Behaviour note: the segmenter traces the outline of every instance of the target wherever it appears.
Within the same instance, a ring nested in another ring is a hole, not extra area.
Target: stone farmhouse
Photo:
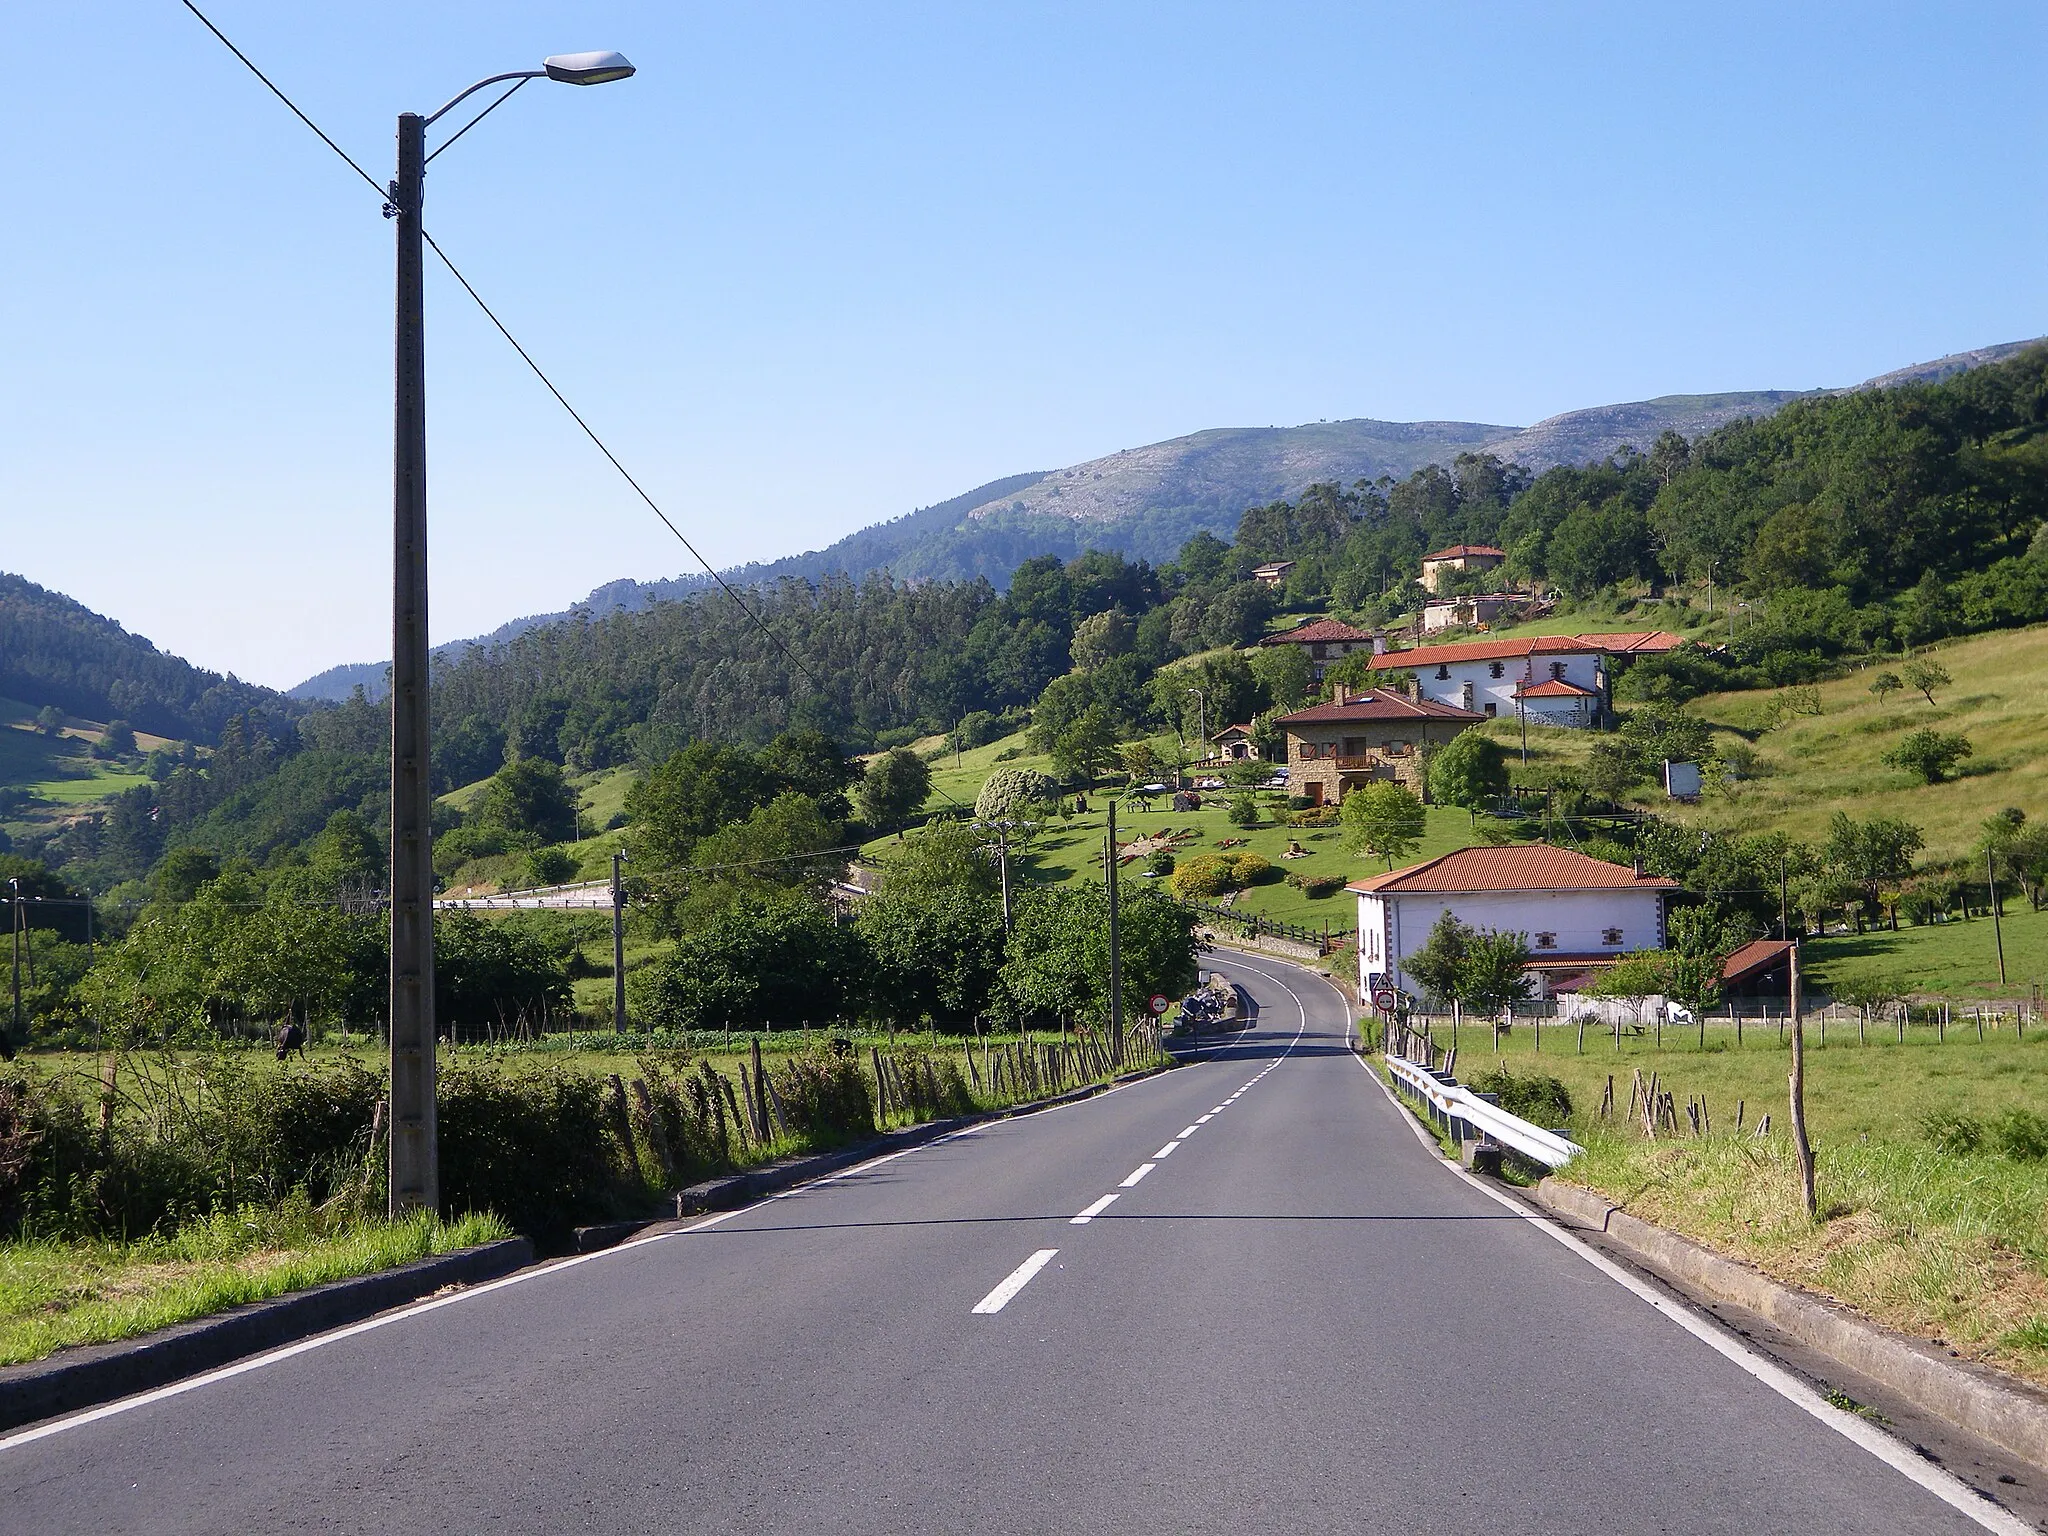
[[[1466,849],[1349,884],[1358,901],[1360,984],[1363,996],[1386,986],[1417,997],[1421,988],[1403,969],[1404,959],[1427,944],[1431,929],[1446,910],[1473,928],[1526,934],[1531,957],[1531,995],[1548,997],[1552,981],[1610,965],[1629,951],[1665,946],[1667,905],[1679,882],[1546,844]]]
[[[1278,717],[1273,723],[1286,734],[1290,790],[1315,805],[1336,805],[1348,791],[1375,780],[1399,782],[1426,801],[1426,750],[1438,747],[1485,718],[1481,714],[1376,688],[1352,692],[1339,685],[1335,700]]]
[[[1447,573],[1488,570],[1500,566],[1506,559],[1505,550],[1489,545],[1460,544],[1423,556],[1421,563],[1421,584],[1432,593],[1440,593]]]
[[[1361,630],[1332,617],[1304,620],[1295,629],[1261,637],[1258,643],[1261,647],[1284,646],[1301,646],[1308,656],[1314,678],[1320,683],[1328,665],[1356,652],[1369,652],[1382,648],[1384,642],[1372,632]]]

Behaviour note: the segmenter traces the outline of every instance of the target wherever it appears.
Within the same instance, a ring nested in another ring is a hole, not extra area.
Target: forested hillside
[[[192,666],[71,599],[12,574],[0,573],[0,695],[36,707],[53,706],[69,714],[101,721],[123,721],[136,730],[211,745],[231,717],[252,710],[291,708],[281,694]]]

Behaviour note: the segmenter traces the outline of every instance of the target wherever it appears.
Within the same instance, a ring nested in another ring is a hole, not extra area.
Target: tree
[[[662,964],[635,973],[640,982],[632,1011],[655,1028],[683,1029],[828,1020],[841,1016],[865,966],[865,949],[854,930],[838,928],[820,904],[796,893],[744,895],[681,935],[672,956]]]
[[[1160,770],[1158,754],[1150,739],[1141,739],[1121,746],[1117,752],[1121,766],[1133,785],[1151,782]]]
[[[876,892],[883,897],[960,889],[990,895],[999,894],[999,873],[992,831],[961,819],[937,816],[883,851],[876,860]],[[1011,833],[1012,846],[1018,841],[1015,833]]]
[[[1436,803],[1478,809],[1489,799],[1506,792],[1509,782],[1505,757],[1499,742],[1473,729],[1461,732],[1431,760],[1427,777],[1432,798]]]
[[[633,826],[634,856],[646,869],[675,868],[687,863],[695,841],[730,823],[740,821],[774,796],[774,780],[754,755],[743,748],[697,740],[669,756],[628,791],[625,808]]]
[[[1420,845],[1426,826],[1426,812],[1420,800],[1406,787],[1390,781],[1377,781],[1352,792],[1344,798],[1341,810],[1347,846],[1385,858],[1390,871],[1395,858],[1407,855]]]
[[[203,887],[219,877],[221,869],[218,859],[210,850],[193,845],[169,851],[151,874],[152,898],[159,902],[177,904],[191,901]]]
[[[1425,944],[1401,960],[1401,969],[1423,987],[1428,995],[1444,1003],[1462,1001],[1462,982],[1466,958],[1476,932],[1446,908],[1432,927]]]
[[[1917,657],[1908,661],[1903,668],[1903,679],[1906,685],[1922,693],[1931,707],[1935,704],[1935,689],[1948,687],[1954,681],[1946,668],[1939,662],[1927,657]]]
[[[824,813],[818,802],[807,795],[786,791],[736,825],[726,827],[696,842],[691,857],[693,893],[719,903],[739,891],[805,890],[820,896],[846,872],[846,827]]]
[[[984,887],[907,885],[898,882],[863,904],[855,924],[871,958],[865,1002],[873,1015],[912,1026],[924,1021],[964,1028],[969,1020],[997,1009],[1004,939],[1001,901]]]
[[[1037,887],[1017,904],[1016,925],[1007,947],[1002,979],[1008,993],[1025,1013],[1046,1018],[1076,1018],[1102,1024],[1109,1013],[1107,893],[1099,883]],[[1182,992],[1193,984],[1197,973],[1193,913],[1151,890],[1125,890],[1120,909],[1120,973],[1125,1018],[1139,1017],[1150,995]]]
[[[1032,769],[1010,767],[997,769],[988,776],[977,796],[974,809],[977,818],[987,820],[1019,815],[1027,805],[1052,800],[1058,793],[1058,785],[1050,776]]]
[[[520,757],[497,771],[476,799],[468,820],[478,828],[498,834],[507,848],[526,849],[573,839],[577,833],[577,793],[568,784],[560,765],[543,757]]]
[[[51,737],[59,736],[65,727],[66,716],[63,710],[54,705],[44,705],[35,716],[36,729],[42,734]]]
[[[1076,625],[1070,648],[1070,655],[1076,669],[1085,672],[1093,671],[1131,650],[1135,631],[1131,618],[1119,610],[1111,609],[1091,615]]]
[[[1530,956],[1526,933],[1479,930],[1468,940],[1456,978],[1461,1003],[1483,1013],[1499,1013],[1527,995],[1526,971]]]
[[[1911,874],[1914,857],[1924,845],[1922,830],[1903,819],[1879,816],[1860,823],[1843,811],[1836,811],[1829,822],[1829,836],[1822,856],[1828,869],[1841,880],[1859,888],[1873,915],[1881,906],[1881,888],[1886,882],[1900,880]],[[1830,904],[1826,890],[1817,888],[1811,894],[1824,905]]]
[[[1256,827],[1262,818],[1256,795],[1249,791],[1243,791],[1232,797],[1228,805],[1228,817],[1234,826],[1247,829]]]
[[[1973,748],[1967,737],[1959,733],[1944,733],[1928,727],[1910,733],[1882,755],[1883,763],[1914,773],[1927,784],[1940,783],[1949,777],[1958,763],[1973,754]]]
[[[1299,708],[1307,701],[1315,687],[1313,667],[1306,653],[1306,647],[1299,644],[1261,646],[1251,657],[1249,664],[1252,673],[1271,708],[1284,712]]]
[[[1116,744],[1117,731],[1108,711],[1100,703],[1091,705],[1055,737],[1050,745],[1050,755],[1056,768],[1069,780],[1087,784],[1094,782],[1110,758]]]
[[[1887,699],[1893,693],[1900,691],[1905,685],[1897,673],[1887,669],[1878,672],[1868,686],[1868,691],[1882,701]]]
[[[863,821],[876,830],[887,830],[899,826],[920,808],[931,791],[931,775],[929,766],[922,757],[907,748],[898,747],[874,759],[869,765],[858,790],[859,809]]]

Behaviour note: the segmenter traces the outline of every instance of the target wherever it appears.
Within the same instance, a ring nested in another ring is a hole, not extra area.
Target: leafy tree
[[[1901,819],[1879,816],[1860,822],[1839,810],[1831,818],[1823,857],[1827,870],[1859,889],[1873,914],[1881,905],[1881,889],[1885,883],[1903,879],[1912,873],[1913,859],[1925,844],[1921,829]]]
[[[815,799],[787,790],[737,823],[699,840],[692,848],[689,885],[693,894],[716,904],[744,891],[806,890],[818,897],[845,874],[847,833],[844,824],[826,815]]]
[[[1401,969],[1418,983],[1429,996],[1444,1003],[1461,1002],[1464,967],[1476,932],[1446,908],[1432,927],[1426,943],[1401,960]]]
[[[844,792],[861,778],[861,768],[848,759],[837,742],[816,728],[794,727],[775,737],[760,754],[759,764],[781,789],[804,795],[816,802],[824,816],[845,821],[853,812]]]
[[[1000,899],[982,886],[938,886],[897,882],[863,904],[855,923],[871,959],[867,1008],[877,1016],[912,1025],[925,1021],[962,1028],[973,1018],[1002,1010],[998,1002],[1005,940]]]
[[[1527,968],[1530,958],[1526,933],[1496,932],[1481,929],[1468,942],[1458,975],[1461,1002],[1482,1013],[1499,1013],[1527,996]]]
[[[1160,760],[1156,749],[1150,739],[1141,739],[1122,746],[1117,752],[1121,766],[1133,785],[1151,782],[1160,771]]]
[[[655,1028],[683,1029],[830,1020],[841,1016],[858,984],[866,955],[855,930],[838,928],[820,904],[796,893],[771,895],[744,894],[680,936],[670,959],[639,972],[633,1012]]]
[[[1061,731],[1052,741],[1049,749],[1054,765],[1067,779],[1091,784],[1099,775],[1115,749],[1117,732],[1114,723],[1107,710],[1097,703],[1091,706]]]
[[[1298,709],[1308,700],[1315,688],[1313,666],[1306,653],[1306,647],[1298,644],[1262,646],[1253,653],[1248,664],[1268,706],[1282,712]]]
[[[1107,893],[1099,883],[1038,887],[1016,905],[1016,926],[1007,946],[1003,984],[1024,1013],[1043,1018],[1074,1018],[1102,1024],[1109,1013]],[[1121,899],[1119,933],[1123,1012],[1127,1020],[1139,1018],[1148,998],[1155,993],[1174,994],[1192,986],[1197,973],[1193,914],[1158,893],[1125,887]]]
[[[61,734],[66,724],[66,716],[63,710],[54,705],[46,705],[36,712],[35,721],[37,730],[43,735],[54,738]]]
[[[914,751],[898,747],[880,756],[869,764],[858,791],[859,807],[862,819],[871,827],[884,831],[899,826],[921,807],[931,791],[930,766]]]
[[[1017,816],[1033,803],[1052,800],[1058,793],[1058,785],[1053,779],[1037,770],[1011,767],[995,769],[985,781],[975,803],[975,815],[983,820]]]
[[[1958,762],[1972,755],[1973,748],[1967,737],[1959,733],[1944,733],[1928,727],[1910,733],[1884,754],[1882,760],[1888,765],[1912,772],[1927,784],[1939,783],[1950,777]]]
[[[525,1029],[540,1029],[552,1015],[566,1013],[572,1005],[572,989],[565,966],[535,934],[514,926],[488,922],[468,913],[438,913],[435,924],[435,1026],[456,1039]]]
[[[937,816],[884,851],[876,862],[877,893],[890,896],[962,890],[985,895],[999,895],[999,874],[990,831],[969,821]],[[1019,841],[1012,832],[1012,847]]]
[[[530,851],[525,858],[526,877],[534,886],[551,886],[567,883],[579,869],[578,859],[568,851],[558,847],[546,847]]]
[[[1404,857],[1420,846],[1426,825],[1426,812],[1420,800],[1404,786],[1390,781],[1375,781],[1344,797],[1340,813],[1344,824],[1346,845],[1385,858],[1390,871],[1395,857]]]
[[[1906,685],[1922,693],[1931,707],[1935,704],[1935,690],[1950,686],[1953,680],[1946,668],[1939,662],[1927,657],[1916,657],[1906,662],[1903,668],[1903,678]]]
[[[1256,794],[1241,791],[1229,801],[1227,814],[1232,824],[1238,827],[1249,829],[1257,826],[1262,818]]]
[[[1113,609],[1091,615],[1076,625],[1070,651],[1075,668],[1084,672],[1095,670],[1133,649],[1135,627],[1129,616]]]
[[[1887,669],[1878,672],[1868,686],[1868,691],[1883,701],[1903,688],[1904,684],[1898,673]]]
[[[541,757],[520,757],[497,771],[477,798],[467,820],[478,828],[496,834],[507,848],[524,849],[572,839],[577,835],[577,794],[567,783],[561,765]]]
[[[192,901],[201,888],[220,877],[221,867],[217,858],[209,849],[189,846],[171,850],[151,873],[151,890],[154,901],[175,904]]]
[[[1429,761],[1428,780],[1431,798],[1439,804],[1456,805],[1475,809],[1508,790],[1509,778],[1504,752],[1497,741],[1473,729],[1461,732]]]
[[[625,807],[632,824],[634,852],[643,869],[675,868],[687,863],[696,841],[728,824],[744,820],[756,808],[774,798],[775,780],[754,754],[742,748],[698,740],[669,756],[629,790]]]
[[[129,757],[137,754],[138,746],[134,730],[128,721],[117,719],[107,725],[93,748],[94,755],[107,758]]]

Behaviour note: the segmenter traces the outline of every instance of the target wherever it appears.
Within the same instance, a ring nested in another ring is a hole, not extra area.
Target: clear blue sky
[[[1027,6],[203,2],[203,8],[378,177],[389,175],[396,112],[431,109],[470,80],[566,50],[619,47],[642,73],[598,90],[533,84],[433,167],[427,224],[716,564],[784,555],[982,483],[1208,427],[1360,416],[1526,423],[1565,409],[1665,393],[1846,383],[1953,350],[2048,332],[2048,220],[2040,171],[2048,122],[2048,10],[2039,5]],[[171,0],[15,6],[0,128],[11,151],[0,261],[0,566],[69,593],[191,660],[275,685],[388,651],[391,234],[370,193]],[[434,637],[450,640],[572,601],[606,579],[676,575],[690,564],[443,276],[429,274]]]

